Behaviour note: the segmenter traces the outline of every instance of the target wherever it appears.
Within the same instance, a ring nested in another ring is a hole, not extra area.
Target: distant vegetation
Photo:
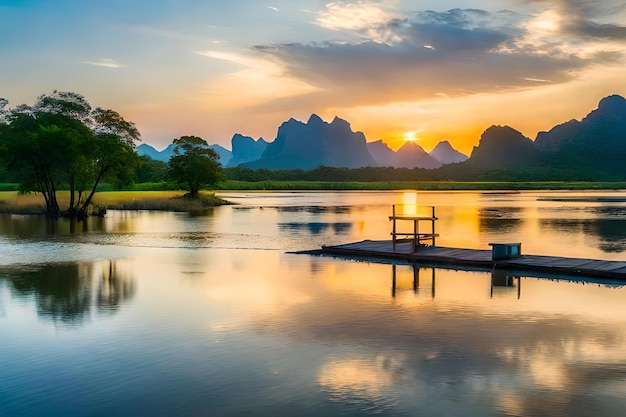
[[[263,190],[267,191],[274,190],[347,190],[355,191],[362,190],[380,191],[389,190],[451,191],[458,190],[468,191],[473,190],[480,191],[515,190],[619,190],[626,189],[626,182],[596,182],[574,181],[540,181],[536,182],[516,181],[414,181],[366,182],[342,182],[320,181],[268,181],[252,182],[228,180],[220,183],[218,190]]]

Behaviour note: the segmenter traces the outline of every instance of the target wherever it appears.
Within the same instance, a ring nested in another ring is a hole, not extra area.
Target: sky
[[[280,0],[111,0],[96,2],[80,0],[0,0],[0,96],[10,101],[8,107],[34,103],[37,97],[57,90],[81,93],[93,106],[114,109],[138,127],[143,141],[161,150],[179,136],[194,135],[229,148],[234,133],[273,141],[280,125],[291,118],[305,122],[313,112],[329,122],[336,116],[350,122],[353,131],[363,131],[368,141],[382,140],[395,150],[412,138],[428,152],[442,139],[468,155],[478,143],[482,132],[492,125],[509,125],[534,140],[537,133],[572,119],[580,119],[596,107],[601,98],[613,94],[626,95],[626,3],[620,0],[360,0],[356,1]]]

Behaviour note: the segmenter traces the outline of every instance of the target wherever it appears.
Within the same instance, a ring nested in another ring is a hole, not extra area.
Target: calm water
[[[441,416],[617,416],[626,414],[626,288],[613,282],[510,277],[475,271],[458,271],[401,264],[366,262],[292,254],[288,252],[363,239],[389,239],[391,204],[437,205],[439,245],[487,249],[491,241],[521,241],[522,252],[619,260],[626,258],[626,202],[552,201],[552,197],[626,197],[626,192],[576,193],[373,192],[369,193],[282,193],[225,195],[239,205],[220,207],[202,216],[168,213],[111,212],[104,218],[76,224],[33,217],[0,216],[0,416],[321,416],[326,415]]]

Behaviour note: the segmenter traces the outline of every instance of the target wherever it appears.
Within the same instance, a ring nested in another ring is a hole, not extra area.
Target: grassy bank
[[[200,212],[216,206],[228,204],[228,202],[208,192],[202,193],[199,198],[191,199],[184,196],[184,191],[110,191],[97,193],[94,197],[92,207],[96,210],[116,209],[123,210],[152,210],[182,212]],[[45,204],[43,198],[40,194],[29,194],[21,195],[16,191],[0,191],[0,213],[23,214],[45,214]],[[67,207],[69,200],[69,193],[65,191],[59,191],[57,197],[61,207]]]
[[[186,212],[196,212],[205,210],[216,206],[228,204],[228,202],[216,196],[211,192],[202,192],[198,198],[188,198],[183,191],[111,191],[109,192],[101,192],[94,196],[94,206],[110,209],[127,210],[152,210]]]

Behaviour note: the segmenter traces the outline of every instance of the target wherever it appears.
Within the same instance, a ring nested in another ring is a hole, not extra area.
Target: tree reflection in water
[[[8,283],[14,297],[25,299],[34,298],[37,308],[37,313],[40,318],[51,321],[57,324],[74,325],[82,325],[91,314],[111,314],[116,312],[122,304],[131,300],[135,292],[135,278],[128,274],[113,261],[104,261],[89,263],[70,263],[48,264],[17,268],[11,268],[0,272],[0,279],[5,279]]]

